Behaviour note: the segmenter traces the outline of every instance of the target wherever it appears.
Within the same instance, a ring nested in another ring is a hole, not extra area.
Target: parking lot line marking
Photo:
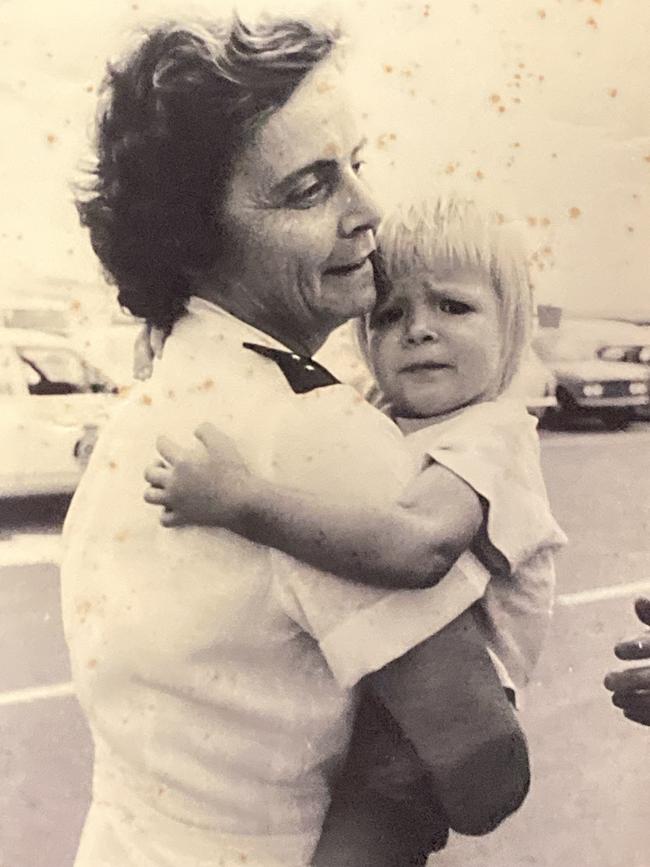
[[[645,429],[642,430],[610,432],[597,432],[583,433],[563,432],[559,433],[553,432],[549,433],[541,432],[540,439],[542,449],[558,447],[577,447],[605,445],[609,446],[616,445],[626,448],[633,443],[639,445],[637,441],[648,440],[650,431]]]
[[[42,686],[31,687],[0,693],[0,706],[8,706],[32,702],[40,700],[71,696],[75,694],[74,686],[72,682],[59,683]]]
[[[590,589],[573,593],[559,594],[556,599],[558,606],[567,607],[572,607],[588,603],[622,598],[650,592],[650,579]]]
[[[0,568],[5,567],[26,566],[44,564],[57,564],[61,561],[61,534],[31,534],[25,533],[11,536],[0,542]]]

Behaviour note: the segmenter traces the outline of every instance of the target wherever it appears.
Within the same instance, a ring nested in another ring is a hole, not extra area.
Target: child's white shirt
[[[407,439],[407,443],[422,472],[434,462],[446,467],[470,485],[487,505],[486,530],[474,551],[489,569],[492,576],[484,595],[476,607],[479,622],[502,680],[518,689],[526,685],[541,651],[551,616],[555,588],[554,552],[568,541],[551,513],[541,469],[537,421],[518,400],[502,397],[493,401],[472,405],[441,419],[396,420]],[[447,586],[443,595],[450,594]]]

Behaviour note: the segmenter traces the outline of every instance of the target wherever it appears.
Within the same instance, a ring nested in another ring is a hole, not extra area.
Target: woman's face
[[[330,59],[311,72],[284,106],[269,117],[237,161],[222,208],[223,254],[219,259],[217,277],[235,314],[292,345],[301,344],[313,351],[331,330],[347,320],[371,310],[375,300],[373,273],[368,256],[375,248],[374,233],[380,215],[361,177],[363,143],[347,100],[342,75]]]

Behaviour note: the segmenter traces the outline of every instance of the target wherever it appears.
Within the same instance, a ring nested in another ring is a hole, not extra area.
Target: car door
[[[21,469],[18,484],[21,493],[60,493],[74,490],[83,466],[75,454],[75,447],[84,432],[84,417],[89,414],[86,397],[92,402],[95,396],[91,394],[86,370],[79,356],[65,346],[26,345],[16,347],[16,355],[25,389],[21,400],[22,438],[20,443]]]
[[[37,436],[38,432],[31,409],[32,401],[20,361],[13,346],[0,346],[0,439],[2,446],[0,453],[0,496],[5,497],[27,493],[26,484],[29,474],[29,465],[38,457]]]

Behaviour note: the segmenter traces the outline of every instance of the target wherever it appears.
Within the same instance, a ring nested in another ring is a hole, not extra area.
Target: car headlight
[[[645,346],[640,349],[639,356],[639,361],[642,363],[650,363],[650,346]]]
[[[582,388],[583,394],[587,397],[598,397],[603,395],[604,389],[602,384],[598,383],[586,383]]]
[[[648,393],[648,383],[643,381],[635,381],[629,383],[629,393],[632,395],[644,395]]]
[[[613,361],[621,361],[625,359],[626,351],[624,347],[616,346],[609,346],[601,349],[598,356],[604,360]]]

